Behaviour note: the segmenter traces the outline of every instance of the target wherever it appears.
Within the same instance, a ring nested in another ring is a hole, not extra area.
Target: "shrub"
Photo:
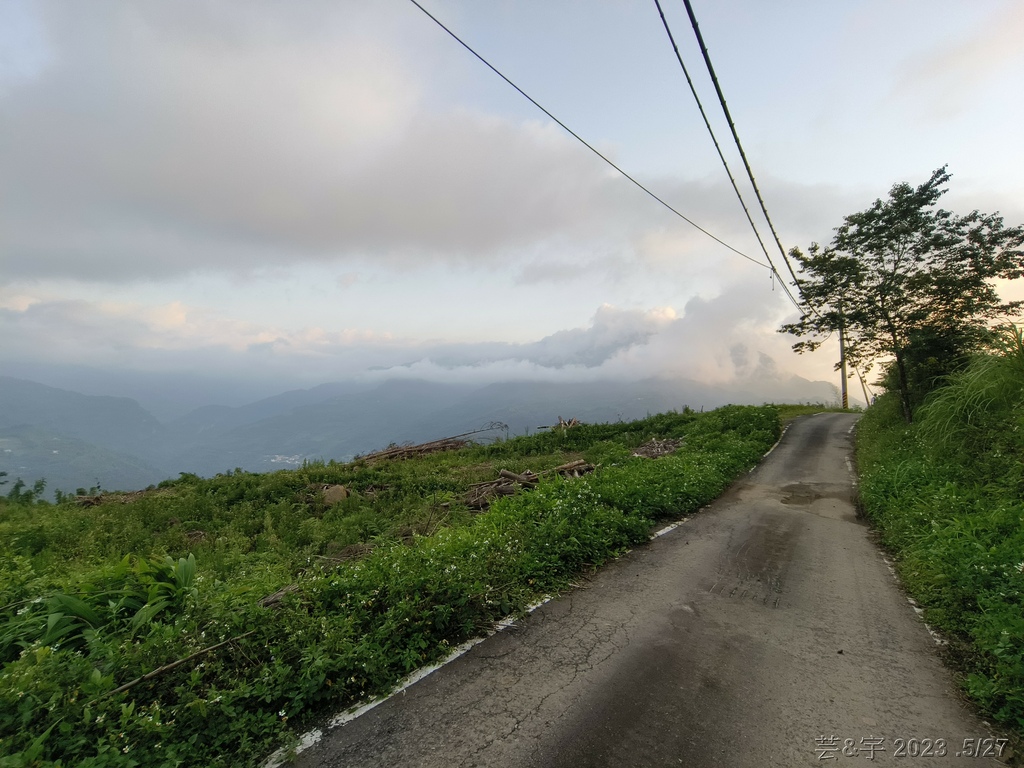
[[[386,691],[411,670],[445,657],[453,647],[516,612],[646,538],[657,516],[685,513],[709,502],[739,472],[754,464],[778,435],[778,414],[771,408],[728,408],[706,414],[662,414],[630,424],[590,425],[405,461],[373,465],[320,463],[266,475],[235,472],[205,480],[189,474],[137,498],[106,497],[95,507],[7,505],[0,531],[0,766],[233,766],[253,764],[316,715]],[[486,513],[470,515],[459,500],[471,483],[492,478],[499,468],[543,470],[584,454],[603,463],[595,474],[573,479],[550,476],[532,490],[496,501]],[[654,436],[684,438],[683,447],[672,456],[651,460],[630,457],[631,449]],[[356,493],[328,508],[316,492],[322,484],[344,484]],[[353,543],[361,546],[357,558],[344,554]]]
[[[1003,352],[976,356],[966,369],[950,377],[946,386],[936,391],[920,411],[918,423],[905,425],[892,395],[885,395],[865,414],[858,427],[858,459],[863,507],[895,554],[906,587],[925,608],[928,620],[948,634],[955,650],[952,657],[964,675],[964,687],[981,707],[999,722],[1024,734],[1024,502],[1021,498],[1021,450],[1020,409],[1024,387],[1024,348],[1018,331]]]

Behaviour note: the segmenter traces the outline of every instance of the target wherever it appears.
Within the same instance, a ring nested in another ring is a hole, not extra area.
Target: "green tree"
[[[1002,302],[994,280],[1019,278],[1024,272],[1024,227],[1005,227],[1001,216],[975,211],[962,217],[935,207],[951,176],[943,166],[918,188],[905,183],[894,184],[886,200],[879,199],[867,210],[847,216],[828,247],[813,243],[806,254],[795,248],[789,253],[799,267],[796,284],[800,290],[802,317],[796,322],[784,324],[779,331],[807,338],[793,345],[798,354],[816,349],[831,334],[844,330],[847,360],[859,367],[881,362],[887,366],[886,385],[898,392],[905,420],[911,421],[915,407],[940,378],[957,369],[984,338],[994,322],[1015,317],[1024,301]]]
[[[10,502],[16,504],[33,504],[45,493],[46,480],[41,478],[35,481],[35,482],[30,490],[26,490],[26,484],[19,476],[14,484],[8,492],[5,498]]]

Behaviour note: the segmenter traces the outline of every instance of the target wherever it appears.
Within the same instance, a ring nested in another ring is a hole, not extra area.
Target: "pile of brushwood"
[[[517,474],[506,469],[499,470],[497,479],[473,484],[463,499],[467,508],[481,510],[487,508],[493,500],[499,497],[512,495],[521,491],[535,488],[543,477],[556,474],[566,478],[578,477],[594,471],[596,467],[582,459],[578,459],[557,467],[537,473],[530,470]]]
[[[706,413],[666,413],[637,422],[576,426],[484,445],[443,446],[444,450],[403,450],[346,463],[310,463],[296,470],[257,475],[238,470],[207,479],[188,474],[145,493],[91,496],[88,502],[0,501],[0,766],[127,767],[250,766],[285,744],[318,717],[389,690],[399,679],[545,595],[567,588],[575,577],[646,539],[655,520],[690,513],[719,495],[735,476],[754,465],[779,435],[779,413],[772,407],[728,407]],[[473,490],[498,479],[516,490],[490,499],[484,511],[470,503]],[[653,439],[679,441],[677,450],[654,460],[631,454]]]
[[[927,620],[947,636],[950,661],[961,671],[963,687],[992,718],[1024,738],[1024,462],[1024,341],[1019,330],[1008,330],[997,347],[974,357],[970,364],[932,393],[911,424],[906,424],[896,395],[886,394],[865,415],[858,426],[858,458],[863,508],[880,529],[884,543],[894,551],[904,584],[925,610]]]

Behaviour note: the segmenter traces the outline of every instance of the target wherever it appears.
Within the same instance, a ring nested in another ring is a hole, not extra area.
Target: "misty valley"
[[[393,379],[375,383],[343,382],[290,391],[241,406],[206,405],[181,414],[159,418],[133,398],[83,394],[13,377],[0,377],[0,468],[11,482],[19,478],[29,487],[43,478],[48,498],[58,491],[73,493],[79,489],[132,490],[144,488],[185,472],[206,477],[238,468],[254,472],[294,468],[309,460],[344,461],[394,443],[421,442],[472,431],[494,422],[508,425],[483,439],[530,434],[562,417],[589,423],[625,421],[686,407],[708,410],[726,404],[759,404],[765,402],[835,402],[835,386],[796,377],[720,387],[682,379],[654,378],[639,382],[606,381],[564,382],[515,381],[476,385]]]

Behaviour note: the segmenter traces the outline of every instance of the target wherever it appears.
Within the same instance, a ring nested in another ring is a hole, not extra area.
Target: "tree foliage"
[[[983,339],[994,322],[1015,317],[1024,301],[1001,301],[995,279],[1018,279],[1024,272],[1024,227],[1006,227],[998,214],[971,213],[960,217],[935,206],[951,176],[942,166],[920,187],[901,182],[893,186],[886,200],[878,199],[869,209],[847,216],[828,247],[813,243],[806,254],[795,248],[789,253],[800,268],[796,285],[800,288],[802,317],[796,322],[786,324],[779,330],[806,338],[793,346],[800,353],[816,349],[829,335],[844,331],[847,360],[860,367],[883,361],[888,367],[887,385],[898,392],[904,417],[909,422],[916,406],[937,380],[960,367]]]

